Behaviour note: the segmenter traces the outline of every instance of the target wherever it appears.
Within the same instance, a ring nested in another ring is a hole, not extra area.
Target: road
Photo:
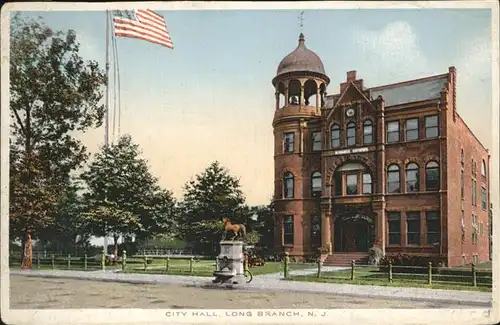
[[[84,280],[29,277],[18,275],[11,275],[10,305],[12,309],[91,308],[157,308],[164,309],[179,308],[196,309],[200,308],[215,309],[222,308],[226,309],[283,308],[432,308],[478,308],[478,307],[448,303],[399,300],[390,300],[342,296],[325,293],[269,291],[259,291],[211,289],[189,287],[178,284],[133,284]]]

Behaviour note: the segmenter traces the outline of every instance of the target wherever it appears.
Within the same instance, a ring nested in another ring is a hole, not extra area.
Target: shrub
[[[368,252],[369,254],[369,264],[374,265],[378,265],[381,261],[384,256],[382,249],[376,246],[374,246],[370,248]]]
[[[387,270],[387,266],[391,263],[393,267],[393,272],[402,273],[426,273],[430,261],[433,267],[433,273],[437,273],[438,271],[437,267],[444,265],[442,258],[438,257],[433,257],[419,256],[399,253],[395,255],[387,256],[383,257],[380,262],[381,268],[385,271]]]

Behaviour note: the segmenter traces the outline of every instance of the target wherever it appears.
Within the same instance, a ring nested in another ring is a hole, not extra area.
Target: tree
[[[174,225],[175,211],[175,201],[171,192],[160,188],[158,181],[150,172],[146,160],[141,158],[138,145],[134,144],[129,134],[118,138],[118,143],[104,147],[96,155],[86,171],[82,173],[81,178],[85,183],[87,188],[84,196],[87,206],[85,216],[87,229],[96,235],[101,236],[111,233],[114,239],[115,257],[117,254],[119,236],[133,235],[138,239],[161,233],[172,232]]]
[[[179,208],[179,231],[181,235],[193,248],[196,251],[207,253],[213,253],[214,245],[221,240],[223,226],[221,221],[223,217],[229,217],[233,223],[238,223],[246,221],[245,199],[241,190],[239,180],[229,174],[229,172],[226,168],[221,166],[219,162],[215,161],[200,174],[196,175],[194,180],[187,182],[184,187],[184,196]]]
[[[90,244],[91,233],[85,228],[84,219],[82,216],[84,205],[83,198],[81,194],[81,186],[73,181],[61,195],[57,204],[54,209],[53,216],[54,221],[51,226],[40,231],[38,238],[44,243],[44,247],[50,246],[53,249],[67,253],[77,252],[79,249],[86,250]]]
[[[83,132],[88,129],[101,126],[105,107],[99,103],[103,95],[102,87],[107,82],[104,73],[95,61],[84,61],[79,54],[79,45],[75,31],[71,30],[55,32],[38,19],[27,19],[15,14],[11,23],[10,50],[10,99],[11,131],[10,146],[11,154],[10,195],[10,229],[12,236],[23,241],[23,256],[22,267],[31,269],[31,236],[36,237],[39,231],[52,223],[52,211],[70,179],[70,172],[81,166],[87,157],[86,148],[80,141],[73,137],[76,132]]]
[[[255,215],[257,220],[253,220],[250,216],[249,220],[251,220],[251,229],[259,234],[258,244],[267,249],[272,249],[274,245],[274,230],[275,226],[274,211],[274,204],[272,203],[266,206],[264,205],[251,207],[248,212],[251,216]]]

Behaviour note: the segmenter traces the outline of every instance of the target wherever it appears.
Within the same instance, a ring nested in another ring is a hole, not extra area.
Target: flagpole
[[[109,144],[109,113],[110,99],[109,95],[110,85],[109,74],[110,62],[109,39],[110,33],[110,29],[109,12],[107,9],[105,14],[106,20],[106,48],[105,46],[106,54],[105,70],[106,76],[106,87],[105,102],[106,100],[105,107],[105,129],[104,144],[107,148]],[[104,225],[104,235],[103,250],[106,258],[108,248],[106,226],[106,222]]]
[[[110,83],[109,76],[110,62],[109,39],[110,30],[109,21],[109,14],[107,9],[106,12],[106,48],[105,46],[106,52],[106,58],[105,69],[107,84],[106,82],[105,107],[105,136],[104,143],[107,148],[109,141],[109,112],[110,100],[109,95]]]

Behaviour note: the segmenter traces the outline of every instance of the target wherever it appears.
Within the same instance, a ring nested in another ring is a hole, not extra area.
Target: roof
[[[448,82],[448,74],[444,74],[410,81],[387,85],[369,88],[371,97],[370,100],[374,100],[381,95],[385,102],[385,106],[392,106],[427,100],[439,99],[441,96],[441,92]],[[333,99],[335,95],[331,96],[327,96],[326,105],[327,108],[331,108],[334,106]]]
[[[285,57],[280,63],[277,70],[277,75],[293,72],[312,72],[319,73],[326,76],[324,66],[319,56],[314,52],[308,49],[305,45],[305,39],[303,34],[301,33],[299,37],[299,42],[297,48]]]
[[[445,86],[448,80],[447,74],[442,77],[430,80],[426,79],[408,84],[401,84],[394,86],[383,86],[370,89],[372,100],[376,99],[378,96],[382,96],[385,102],[385,106],[391,106],[427,100],[438,99],[441,97],[441,92]]]

